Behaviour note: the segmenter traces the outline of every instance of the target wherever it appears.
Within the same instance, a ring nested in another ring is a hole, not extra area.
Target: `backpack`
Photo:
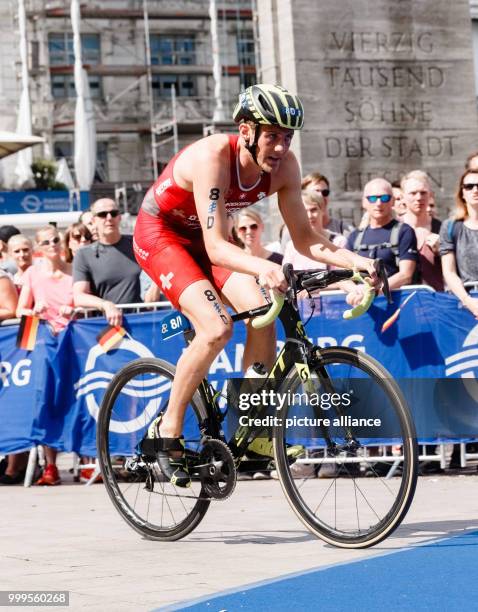
[[[399,266],[399,234],[404,222],[398,222],[391,228],[390,238],[389,242],[385,242],[377,244],[362,244],[362,241],[366,228],[359,230],[355,238],[354,243],[352,248],[354,252],[358,253],[363,250],[367,250],[369,251],[373,249],[384,248],[390,248],[395,258],[395,262],[397,269]]]
[[[449,241],[452,241],[456,248],[457,241],[461,233],[463,226],[463,220],[457,220],[451,219],[448,224],[447,229],[447,237]]]

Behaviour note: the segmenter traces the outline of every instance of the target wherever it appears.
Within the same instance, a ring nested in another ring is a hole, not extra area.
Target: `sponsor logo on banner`
[[[115,433],[131,433],[143,429],[156,415],[160,399],[164,393],[169,391],[171,384],[170,380],[159,376],[143,381],[138,380],[137,385],[134,379],[124,387],[121,393],[127,398],[150,398],[143,411],[130,420],[121,421],[110,419],[110,430]],[[101,401],[105,391],[112,379],[115,373],[97,369],[97,360],[105,355],[101,345],[95,344],[89,351],[84,370],[84,374],[74,385],[77,399],[84,397],[90,415],[96,420],[98,419],[99,406],[97,400]],[[124,350],[139,357],[148,358],[154,357],[153,353],[141,343],[130,338],[123,338],[117,353]],[[119,368],[113,364],[115,371]]]
[[[33,194],[29,194],[24,197],[21,202],[21,207],[28,213],[36,213],[40,210],[42,203],[40,198]]]
[[[21,359],[15,364],[8,361],[0,361],[0,388],[6,388],[12,385],[19,387],[27,386],[30,382],[31,378],[31,373],[32,359]]]
[[[456,377],[457,373],[464,381],[464,386],[471,397],[478,402],[478,384],[476,380],[476,374],[478,371],[478,325],[474,325],[476,326],[469,332],[464,341],[462,346],[463,350],[456,353],[450,356],[445,359],[446,370],[445,373],[447,377]]]

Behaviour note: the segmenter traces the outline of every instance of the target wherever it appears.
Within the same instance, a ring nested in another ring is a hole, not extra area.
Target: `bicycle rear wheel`
[[[303,381],[297,372],[291,372],[282,390],[289,392],[289,400],[278,415],[279,423],[274,431],[274,448],[278,474],[284,493],[297,515],[312,532],[332,545],[349,548],[367,547],[376,544],[391,534],[403,519],[412,501],[417,481],[418,457],[415,429],[406,403],[398,386],[388,372],[375,360],[362,352],[347,348],[317,349],[317,359],[309,381]],[[304,448],[302,456],[292,466],[287,456],[287,447],[302,444]],[[365,418],[380,420],[381,427],[361,425],[357,418]],[[329,424],[318,423],[320,418],[329,420]]]
[[[99,413],[97,435],[98,456],[106,489],[114,505],[124,520],[134,529],[148,539],[168,541],[180,539],[192,531],[200,522],[208,509],[210,501],[204,493],[199,478],[194,478],[190,488],[179,488],[169,483],[163,476],[156,461],[141,455],[138,446],[153,419],[167,406],[171,384],[175,374],[175,367],[161,359],[137,359],[120,370],[112,380],[106,391]],[[184,425],[186,452],[190,473],[194,473],[194,464],[199,463],[200,439],[199,423],[206,416],[206,408],[197,392],[186,410]]]

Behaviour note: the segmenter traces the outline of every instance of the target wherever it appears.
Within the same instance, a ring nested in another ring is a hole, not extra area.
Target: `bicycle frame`
[[[316,348],[307,336],[295,302],[285,301],[279,317],[285,331],[286,341],[275,361],[267,377],[263,381],[268,383],[268,388],[274,392],[281,388],[291,371],[296,370],[301,378],[305,383],[310,377],[309,365],[317,361]],[[221,412],[217,403],[218,394],[205,377],[199,387],[199,391],[207,410],[207,416],[200,425],[202,434],[206,436],[215,437],[226,441],[221,425],[226,413]],[[242,459],[250,443],[258,436],[262,428],[256,428],[240,424],[227,442],[236,460]],[[270,305],[265,305],[260,307],[232,315],[232,321],[235,322],[264,314],[268,312]],[[252,419],[263,417],[267,408],[263,406],[253,406],[246,415]],[[185,342],[190,343],[194,337],[194,330],[190,328],[184,332]],[[322,428],[322,432],[326,441],[330,440],[326,430]],[[324,379],[328,378],[325,372]]]

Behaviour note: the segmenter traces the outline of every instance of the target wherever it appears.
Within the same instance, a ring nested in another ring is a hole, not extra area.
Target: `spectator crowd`
[[[409,172],[393,185],[382,177],[373,178],[364,187],[361,200],[362,218],[357,228],[331,215],[329,204],[331,189],[330,181],[318,171],[302,179],[302,199],[312,228],[340,247],[345,247],[369,258],[380,258],[384,260],[391,289],[397,289],[412,284],[425,284],[438,291],[449,290],[478,319],[478,299],[469,292],[478,282],[478,151],[469,156],[457,186],[452,215],[443,221],[437,219],[435,196],[429,176],[419,169]],[[56,334],[85,309],[92,309],[103,315],[111,325],[121,325],[123,313],[129,310],[118,305],[160,301],[160,290],[140,268],[134,256],[132,236],[121,234],[121,211],[113,199],[101,198],[62,234],[53,224],[37,229],[33,240],[11,225],[0,226],[0,322],[27,314],[35,315],[47,321]],[[284,226],[273,243],[263,243],[264,221],[253,207],[238,212],[230,228],[230,238],[252,255],[280,263],[290,263],[297,269],[319,268],[320,264],[297,252]],[[25,476],[28,453],[19,453],[0,460],[0,485],[19,484]],[[45,466],[36,483],[40,485],[58,485],[61,481],[56,462],[56,449],[44,447]],[[346,291],[348,304],[358,304],[362,298],[362,287],[346,281],[339,286]],[[459,452],[456,446],[451,459],[450,467],[459,467]],[[89,480],[92,470],[83,468],[82,479]],[[431,462],[431,469],[438,470],[436,462]]]

